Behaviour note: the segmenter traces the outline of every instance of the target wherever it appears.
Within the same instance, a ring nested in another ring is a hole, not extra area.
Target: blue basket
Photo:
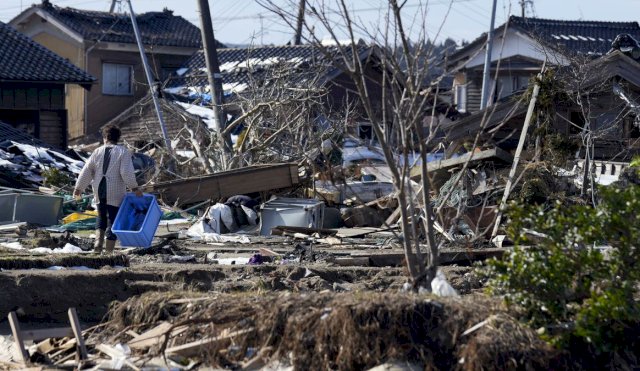
[[[112,228],[112,232],[116,234],[122,246],[139,247],[146,248],[150,246],[159,223],[162,213],[160,208],[157,203],[155,196],[146,194],[139,198],[135,194],[129,193],[125,197],[121,205]]]

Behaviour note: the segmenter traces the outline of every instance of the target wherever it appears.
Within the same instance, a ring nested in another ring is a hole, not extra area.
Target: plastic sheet
[[[431,283],[432,293],[438,296],[449,297],[454,297],[459,295],[454,288],[450,285],[442,271],[438,270],[435,277]]]

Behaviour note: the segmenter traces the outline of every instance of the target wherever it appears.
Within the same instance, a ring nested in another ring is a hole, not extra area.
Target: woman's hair
[[[115,143],[119,141],[121,135],[121,131],[118,127],[113,125],[109,125],[102,128],[102,134],[103,138],[110,142]]]

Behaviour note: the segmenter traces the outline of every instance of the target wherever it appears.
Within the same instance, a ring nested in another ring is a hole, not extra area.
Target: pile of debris
[[[489,367],[499,369],[515,365],[534,368],[559,367],[563,361],[558,352],[516,321],[496,303],[480,297],[435,301],[430,298],[404,294],[369,295],[365,294],[318,294],[314,295],[272,294],[255,297],[229,294],[162,293],[144,295],[130,299],[115,307],[101,331],[90,336],[87,346],[95,349],[97,367],[111,368],[120,363],[132,368],[205,366],[250,369],[292,366],[296,369],[366,369],[389,362],[411,361],[418,369],[432,364],[440,369]]]

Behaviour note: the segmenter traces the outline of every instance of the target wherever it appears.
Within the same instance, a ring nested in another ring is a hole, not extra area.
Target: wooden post
[[[24,364],[26,365],[30,363],[29,355],[24,346],[22,335],[19,323],[15,312],[10,312],[8,317],[14,340],[20,352],[21,357]]]
[[[525,120],[521,133],[511,169],[507,181],[503,197],[501,201],[493,230],[490,238],[496,237],[501,221],[503,212],[506,206],[506,203],[510,194],[513,181],[520,157],[526,138],[529,125],[533,116],[533,112],[539,92],[540,86],[537,81],[533,88],[533,91],[526,115]],[[542,72],[537,76],[540,80],[542,77]],[[544,72],[544,65],[543,70]]]
[[[82,333],[82,332],[75,308],[69,308],[68,311],[69,321],[77,342],[79,354],[80,356],[80,360],[84,360],[88,358],[88,354]]]

